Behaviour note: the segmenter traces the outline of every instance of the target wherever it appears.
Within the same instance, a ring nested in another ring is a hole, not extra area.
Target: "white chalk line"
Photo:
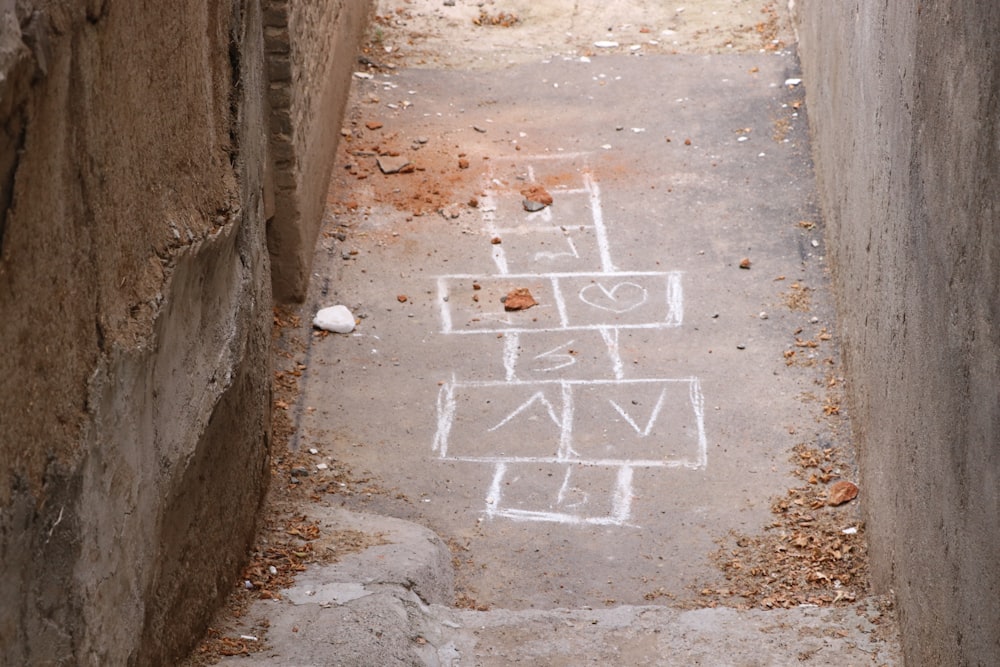
[[[696,419],[698,438],[698,467],[703,468],[707,467],[707,438],[704,421],[704,398],[701,390],[700,381],[693,377],[689,389],[690,400]]]
[[[612,516],[618,521],[622,523],[627,522],[630,516],[632,499],[634,498],[632,481],[633,475],[633,468],[630,466],[623,466],[618,473],[616,491],[612,500]]]
[[[574,525],[618,526],[617,527],[627,526],[640,528],[614,517],[583,517],[571,514],[513,509],[507,509],[488,513],[491,518],[496,516],[516,521],[560,523]]]
[[[683,301],[683,290],[680,272],[670,272],[667,276],[667,300],[668,314],[665,324],[672,327],[678,327],[682,325],[684,308]]]
[[[512,323],[511,327],[495,328],[480,327],[465,329],[443,330],[439,333],[450,335],[517,333],[553,333],[575,331],[597,331],[613,325],[603,324],[568,325],[559,327],[545,327],[515,326]],[[614,324],[613,327],[617,329],[672,329],[682,326],[676,323],[664,321],[662,322],[652,322],[633,324]]]
[[[528,163],[536,160],[570,160],[581,157],[589,157],[594,154],[587,151],[564,151],[557,153],[538,153],[534,155],[526,155],[521,158]]]
[[[695,377],[685,378],[637,378],[620,380],[616,379],[542,379],[520,380],[510,382],[502,380],[454,380],[453,383],[458,387],[484,388],[493,387],[506,387],[550,385],[593,386],[607,385],[620,386],[634,384],[683,383],[691,385],[699,383],[699,379]]]
[[[589,172],[584,172],[583,177],[586,188],[590,191],[591,216],[594,222],[595,232],[597,242],[601,260],[601,265],[603,273],[612,273],[616,271],[611,256],[607,230],[604,224],[602,206],[599,187]]]
[[[571,457],[579,458],[579,454],[572,448],[572,443],[573,431],[572,426],[574,419],[574,403],[572,389],[568,384],[562,382],[561,389],[561,395],[563,402],[563,421],[560,432],[560,442],[557,456],[563,460],[567,460]]]
[[[457,407],[454,398],[455,380],[453,375],[452,382],[443,384],[439,391],[437,401],[437,431],[434,439],[432,451],[437,451],[442,459],[447,457],[448,437],[452,428],[455,412]]]
[[[611,361],[614,378],[619,381],[624,379],[625,375],[624,370],[624,365],[620,355],[619,340],[619,332],[618,328],[603,327],[598,329],[607,347],[608,353]]]
[[[568,236],[572,232],[584,232],[595,229],[592,225],[579,225],[573,224],[571,230],[567,225],[558,226],[560,225],[535,226],[523,224],[514,227],[498,227],[496,230],[498,236],[521,236],[544,233],[549,234],[559,233]]]
[[[501,501],[502,485],[502,481],[506,471],[506,465],[502,462],[497,462],[494,473],[486,498],[486,512],[487,516],[493,516],[497,511]]]
[[[555,301],[561,327],[563,329],[567,328],[569,323],[569,315],[558,277],[551,277],[552,294]]]
[[[684,271],[623,271],[601,272],[586,271],[584,272],[557,272],[535,273],[516,273],[499,275],[493,275],[480,273],[470,274],[463,273],[455,274],[443,274],[434,277],[438,279],[471,280],[482,280],[502,278],[506,280],[519,280],[556,278],[607,279],[637,277],[663,277],[668,278],[675,277],[679,280]]]
[[[503,365],[504,363],[506,382],[517,381],[516,372],[516,367],[519,356],[519,351],[520,335],[517,333],[512,333],[504,337]]]
[[[555,456],[457,456],[437,457],[446,461],[486,464],[562,464],[589,467],[599,467],[618,468],[622,467],[643,468],[687,469],[694,470],[701,469],[705,467],[701,462],[687,458],[657,459],[590,459],[582,458],[566,459]]]
[[[448,306],[448,301],[450,297],[449,293],[447,277],[442,277],[437,278],[439,308],[442,322],[442,333],[449,333],[452,328],[452,321],[450,308]]]

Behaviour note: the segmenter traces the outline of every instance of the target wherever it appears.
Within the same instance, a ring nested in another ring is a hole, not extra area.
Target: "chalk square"
[[[452,383],[442,388],[438,405],[439,429],[435,447],[441,457],[460,459],[481,459],[552,458],[558,455],[563,442],[564,424],[569,424],[565,414],[564,389],[558,384],[511,384],[499,382],[479,384]]]
[[[504,346],[503,357],[508,375],[522,381],[545,381],[560,380],[579,381],[616,379],[616,369],[621,365],[617,348],[617,332],[611,331],[602,332],[594,328],[568,331],[534,331],[508,335],[500,341]]]
[[[635,273],[617,272],[611,273],[560,277],[558,286],[559,292],[565,303],[565,316],[568,326],[643,326],[661,328],[680,326],[683,316],[683,297],[679,272],[651,273]]]
[[[491,189],[488,201],[492,203],[492,209],[482,211],[493,220],[497,230],[562,229],[566,231],[579,230],[580,226],[593,226],[593,212],[589,191],[582,189],[570,189],[566,187],[547,187],[541,184],[524,183],[520,181],[516,187]],[[521,190],[526,191],[534,186],[541,186],[552,198],[552,203],[537,211],[528,211],[524,206],[525,195]]]
[[[704,434],[701,398],[697,382],[692,380],[664,380],[660,381],[624,381],[602,384],[575,384],[573,393],[574,415],[572,449],[575,455],[584,460],[617,460],[661,462],[666,465],[689,467],[702,467],[704,463]]]
[[[497,467],[492,487],[487,497],[487,511],[489,515],[524,521],[542,521],[573,524],[582,523],[612,525],[621,525],[627,521],[632,498],[631,471],[616,466],[592,466],[575,463],[507,463]]]
[[[553,291],[553,281],[549,277],[534,275],[477,276],[440,276],[438,293],[443,333],[524,331],[561,328],[562,321],[557,298]],[[520,288],[527,288],[538,305],[520,311],[506,311],[503,300],[511,291]]]
[[[535,229],[521,229],[500,231],[503,241],[502,247],[508,270],[517,273],[537,272],[542,273],[594,271],[601,268],[601,256],[593,228],[580,225],[574,225],[565,229],[551,226]]]

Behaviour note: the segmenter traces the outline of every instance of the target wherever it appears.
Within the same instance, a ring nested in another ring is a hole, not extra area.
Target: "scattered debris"
[[[800,443],[793,450],[791,460],[795,467],[794,474],[805,482],[773,500],[771,510],[776,519],[759,535],[730,534],[713,557],[725,576],[725,585],[700,587],[701,604],[712,606],[723,604],[764,608],[790,608],[805,604],[823,606],[851,603],[866,592],[868,569],[864,524],[860,520],[845,529],[843,510],[834,510],[828,506],[825,484],[850,467],[834,446],[818,449]]]
[[[498,12],[491,15],[484,9],[480,9],[479,15],[473,19],[473,23],[478,26],[487,26],[510,27],[520,22],[519,17],[511,12]]]
[[[403,156],[395,156],[387,155],[385,156],[378,156],[377,161],[378,165],[383,174],[408,173],[413,171],[414,167],[410,160]]]
[[[505,311],[518,311],[527,309],[537,305],[537,301],[533,297],[528,288],[521,288],[512,289],[502,300],[504,304]]]
[[[543,187],[539,185],[534,185],[520,191],[526,201],[536,202],[545,206],[551,206],[553,203],[553,198],[549,192]]]
[[[811,296],[810,294],[811,288],[800,283],[796,282],[789,285],[790,291],[782,294],[785,304],[790,310],[799,311],[809,311],[811,307]]]
[[[319,310],[313,320],[313,326],[322,330],[338,333],[349,333],[354,330],[356,323],[354,316],[346,306],[341,305],[337,305]]]

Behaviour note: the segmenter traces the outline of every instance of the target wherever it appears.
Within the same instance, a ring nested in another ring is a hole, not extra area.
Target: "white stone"
[[[594,42],[594,46],[598,48],[614,48],[619,46],[618,42],[607,40],[602,40]]]
[[[337,305],[319,310],[313,320],[313,325],[318,328],[336,333],[349,333],[355,329],[355,322],[354,317],[348,308],[342,305]]]

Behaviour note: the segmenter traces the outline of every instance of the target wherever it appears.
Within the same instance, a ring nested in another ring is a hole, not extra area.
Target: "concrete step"
[[[526,610],[491,609],[487,611],[459,610],[447,604],[453,594],[449,551],[437,536],[418,525],[390,518],[331,509],[323,513],[335,522],[336,531],[359,530],[378,537],[380,542],[333,564],[311,566],[279,600],[255,602],[232,634],[249,636],[265,619],[269,626],[264,650],[247,655],[223,658],[224,665],[369,666],[486,667],[512,665],[609,665],[774,667],[784,665],[898,665],[898,648],[892,640],[891,622],[872,601],[836,608],[805,607],[773,610],[751,610],[726,607],[679,609],[658,605],[626,605],[597,608]]]

